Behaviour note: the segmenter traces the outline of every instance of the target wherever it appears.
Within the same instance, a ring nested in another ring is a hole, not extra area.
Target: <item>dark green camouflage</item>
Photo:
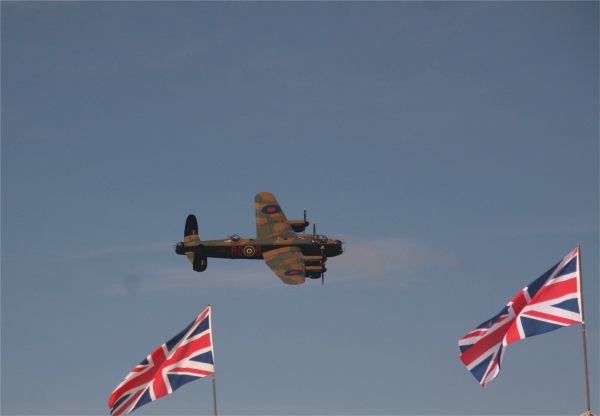
[[[304,283],[305,277],[318,278],[322,276],[325,270],[325,262],[328,257],[336,256],[342,253],[342,243],[338,240],[329,240],[325,236],[306,234],[297,234],[293,231],[303,230],[308,223],[306,219],[302,220],[288,221],[277,200],[271,193],[261,192],[255,196],[255,204],[257,239],[243,239],[235,235],[223,240],[207,240],[203,241],[199,239],[197,222],[195,216],[191,215],[187,218],[184,236],[184,240],[176,245],[176,252],[187,256],[194,266],[194,270],[201,272],[206,269],[206,261],[208,257],[225,258],[264,259],[266,263],[279,278],[285,283],[295,285]],[[293,229],[290,224],[295,224]]]
[[[257,239],[261,240],[266,239],[273,239],[284,238],[295,239],[296,235],[289,224],[287,219],[275,197],[271,193],[261,192],[255,196],[256,225],[257,233]]]

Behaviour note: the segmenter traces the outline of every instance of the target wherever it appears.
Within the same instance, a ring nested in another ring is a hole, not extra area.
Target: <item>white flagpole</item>
[[[212,382],[212,388],[213,398],[214,412],[214,416],[217,416],[217,408],[216,391],[216,387],[215,376],[213,373]]]
[[[212,334],[213,334],[212,311],[212,306],[210,303],[208,306],[210,309],[209,313],[210,319],[210,336],[212,352],[213,364],[212,388],[214,416],[218,416],[217,411],[216,387],[216,367],[214,349],[214,344]]]
[[[587,343],[586,328],[584,310],[583,288],[582,283],[581,253],[581,246],[578,246],[577,266],[579,274],[579,284],[581,304],[582,332],[582,333],[584,364],[585,391],[586,395],[586,412],[581,416],[592,416],[590,398],[589,379],[588,362]]]

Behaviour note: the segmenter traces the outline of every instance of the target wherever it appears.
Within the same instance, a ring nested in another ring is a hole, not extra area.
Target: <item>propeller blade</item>
[[[324,285],[325,267],[325,263],[326,259],[325,254],[325,249],[324,245],[321,245],[320,250],[321,248],[321,254],[322,260],[321,258],[322,276],[322,286]]]

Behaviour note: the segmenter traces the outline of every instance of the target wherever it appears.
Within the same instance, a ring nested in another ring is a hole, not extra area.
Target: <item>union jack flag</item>
[[[135,367],[116,388],[109,397],[108,404],[111,415],[115,416],[127,414],[147,403],[158,399],[171,393],[183,385],[191,381],[214,374],[214,362],[210,322],[211,306],[209,305],[190,325],[174,337],[160,346]]]
[[[483,387],[498,375],[505,348],[510,344],[525,338],[544,333],[566,326],[582,323],[579,259],[579,246],[540,277],[523,289],[494,317],[484,322],[461,338],[458,343],[461,353],[460,358],[463,363]]]

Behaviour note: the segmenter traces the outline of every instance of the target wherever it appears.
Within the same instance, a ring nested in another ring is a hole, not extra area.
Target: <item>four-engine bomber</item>
[[[303,284],[306,277],[324,280],[326,258],[340,255],[343,251],[343,244],[340,240],[330,239],[323,235],[318,235],[314,230],[312,234],[298,234],[304,232],[309,223],[306,219],[306,210],[303,220],[287,220],[275,197],[271,193],[263,192],[256,195],[255,202],[257,235],[256,239],[244,238],[234,234],[223,240],[200,240],[197,221],[195,215],[189,215],[186,221],[183,241],[177,244],[175,250],[177,254],[184,255],[192,262],[193,271],[202,272],[207,269],[207,258],[254,259],[264,259],[267,264],[282,281],[288,284]]]

